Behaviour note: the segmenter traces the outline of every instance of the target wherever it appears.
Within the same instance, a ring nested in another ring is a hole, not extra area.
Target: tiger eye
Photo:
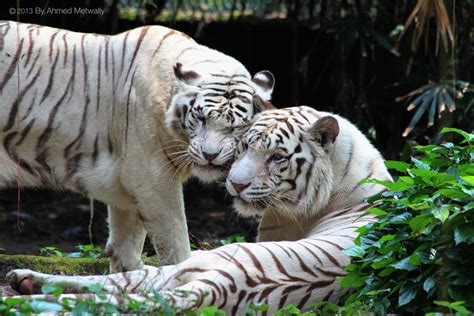
[[[282,155],[278,153],[274,154],[273,154],[269,159],[269,161],[278,162],[276,163],[281,162],[287,158]]]

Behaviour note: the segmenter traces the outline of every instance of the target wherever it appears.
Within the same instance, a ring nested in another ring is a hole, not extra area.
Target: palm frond
[[[441,41],[446,51],[448,51],[449,44],[454,45],[454,36],[449,17],[443,0],[418,0],[417,4],[409,16],[405,23],[404,29],[401,33],[398,40],[398,44],[412,24],[414,24],[414,30],[411,41],[411,48],[414,53],[417,49],[423,34],[425,37],[424,39],[425,43],[425,52],[427,49],[429,28],[431,19],[435,20],[437,28],[436,35],[436,55],[439,47],[439,42]]]
[[[404,100],[408,100],[410,101],[407,107],[407,111],[411,111],[416,109],[416,111],[402,135],[404,137],[408,136],[422,117],[424,113],[428,111],[428,127],[433,126],[437,111],[439,119],[444,111],[454,112],[456,109],[456,104],[455,100],[463,98],[466,93],[471,92],[470,85],[468,82],[457,80],[448,80],[437,83],[430,83],[419,88],[403,96],[396,98],[397,102]]]

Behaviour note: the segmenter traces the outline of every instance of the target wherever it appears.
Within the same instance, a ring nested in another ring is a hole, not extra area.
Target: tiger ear
[[[270,100],[273,90],[275,83],[275,79],[273,75],[270,71],[266,70],[264,70],[255,74],[252,79],[253,82],[256,86],[257,90],[256,92],[265,100]]]
[[[255,94],[253,97],[252,102],[253,106],[254,114],[267,110],[269,110],[276,109],[271,102],[267,101],[262,99],[259,95]]]
[[[309,128],[308,132],[313,140],[320,144],[325,150],[329,145],[333,144],[337,137],[339,133],[339,126],[338,122],[334,117],[330,116],[326,116],[319,119]]]
[[[187,85],[197,85],[198,82],[201,77],[197,72],[191,70],[187,70],[187,71],[183,70],[183,65],[180,63],[176,63],[173,67],[174,72],[175,76],[180,83]]]
[[[165,115],[165,124],[170,132],[178,133],[182,134],[185,130],[185,124],[186,116],[189,110],[193,105],[195,101],[196,95],[195,93],[188,93],[184,95],[179,95],[175,97],[172,101],[170,106]]]

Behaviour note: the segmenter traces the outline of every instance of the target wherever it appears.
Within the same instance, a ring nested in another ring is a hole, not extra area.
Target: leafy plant
[[[78,245],[74,247],[79,250],[77,252],[65,253],[58,249],[54,247],[50,246],[40,248],[40,253],[42,256],[53,257],[57,257],[80,258],[97,258],[103,255],[104,251],[102,248],[91,245]]]
[[[423,33],[425,37],[425,51],[428,47],[428,31],[430,28],[431,19],[434,19],[436,23],[436,53],[438,52],[439,44],[441,40],[445,49],[447,52],[449,43],[454,44],[454,33],[451,27],[451,23],[443,0],[418,0],[417,4],[406,21],[404,28],[400,35],[399,40],[402,38],[405,33],[414,22],[414,30],[411,44],[411,48],[414,53],[417,49]]]
[[[78,252],[74,252],[67,254],[67,257],[74,258],[97,258],[103,255],[104,254],[104,250],[102,248],[93,246],[95,245],[80,245],[74,246],[79,250]]]
[[[237,234],[235,235],[228,236],[226,239],[223,239],[219,241],[220,245],[225,245],[238,242],[246,242],[245,237],[241,235]]]
[[[48,247],[44,247],[40,248],[40,255],[48,257],[63,257],[64,255],[62,251],[56,248],[51,246],[46,246]]]
[[[378,221],[360,228],[354,246],[344,251],[353,259],[347,267],[348,275],[342,278],[342,287],[355,287],[355,291],[346,301],[346,305],[361,304],[378,314],[385,314],[389,312],[410,312],[415,313],[437,311],[465,313],[469,310],[474,311],[474,218],[474,135],[454,128],[445,128],[442,132],[456,132],[464,138],[460,144],[446,143],[441,145],[417,146],[418,158],[412,157],[411,163],[387,161],[386,166],[399,172],[400,176],[394,183],[370,179],[363,182],[382,184],[387,187],[387,191],[373,198],[371,202],[379,200],[379,204],[375,205],[368,212],[377,217]]]
[[[439,83],[433,82],[423,86],[411,92],[404,96],[397,97],[396,102],[408,99],[411,100],[406,110],[410,111],[417,109],[410,122],[402,134],[405,138],[412,131],[425,112],[428,112],[428,127],[434,126],[435,116],[437,112],[439,118],[444,111],[454,112],[456,108],[455,100],[463,98],[465,94],[474,92],[474,88],[467,82],[459,80],[447,80]],[[474,99],[469,102],[468,107],[472,106]]]

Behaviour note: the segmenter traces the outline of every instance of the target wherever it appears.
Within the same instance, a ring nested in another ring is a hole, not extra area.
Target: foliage
[[[223,239],[219,241],[220,245],[225,245],[238,242],[246,242],[245,237],[241,235],[237,234],[235,235],[228,236],[226,239]]]
[[[379,314],[390,312],[453,311],[462,314],[474,309],[474,224],[474,134],[451,128],[442,132],[456,132],[464,138],[460,144],[447,143],[440,145],[416,146],[420,159],[412,157],[411,163],[387,161],[386,166],[399,172],[401,176],[393,183],[371,179],[363,181],[370,183],[379,183],[388,187],[387,191],[373,198],[381,202],[368,211],[379,220],[357,230],[359,234],[355,241],[355,245],[344,252],[352,258],[352,263],[347,266],[348,275],[342,278],[342,287],[355,287],[355,291],[346,301],[346,306],[353,304],[360,304]]]
[[[102,248],[93,246],[95,245],[77,245],[76,247],[78,250],[78,252],[74,252],[67,254],[67,257],[74,258],[94,258],[94,259],[104,255],[104,251]]]
[[[400,39],[413,23],[415,25],[411,45],[412,52],[415,52],[420,42],[421,37],[425,35],[425,50],[428,50],[428,36],[432,17],[436,22],[436,53],[438,52],[439,44],[441,40],[446,51],[448,51],[449,43],[454,44],[454,33],[451,27],[451,23],[443,0],[419,0],[406,22],[404,27],[404,31],[400,34]]]
[[[51,246],[48,246],[40,248],[40,255],[47,257],[63,257],[64,255],[62,251],[55,247]]]
[[[74,247],[78,249],[78,252],[64,253],[58,249],[54,247],[50,246],[40,248],[40,255],[48,257],[56,257],[79,258],[90,258],[95,259],[103,255],[104,251],[102,248],[91,245],[78,245]]]
[[[409,111],[417,109],[409,124],[403,133],[404,138],[409,135],[424,113],[429,111],[428,122],[428,127],[434,126],[435,116],[437,112],[439,118],[444,111],[454,112],[456,109],[456,104],[455,100],[463,98],[466,93],[473,93],[474,89],[468,82],[457,80],[449,80],[438,83],[430,83],[415,90],[406,95],[395,99],[398,101],[405,99],[411,99],[407,109]],[[465,113],[474,103],[474,98],[469,101]]]
[[[381,315],[389,312],[412,313],[428,312],[429,316],[441,312],[468,315],[474,308],[474,272],[471,268],[474,263],[474,134],[448,127],[442,132],[454,132],[464,137],[460,144],[446,143],[441,145],[417,146],[415,155],[409,163],[397,161],[387,161],[385,165],[401,174],[394,183],[371,179],[362,180],[368,183],[378,183],[386,186],[389,190],[373,198],[369,202],[379,202],[368,211],[379,220],[359,229],[355,245],[344,252],[352,258],[352,263],[346,267],[348,274],[341,279],[343,287],[352,287],[356,290],[346,300],[343,306],[327,302],[315,303],[309,312],[301,312],[296,306],[288,305],[276,312],[275,315],[318,315],[339,314],[352,315],[373,311]],[[0,315],[13,315],[12,308],[21,313],[38,313],[44,311],[67,311],[73,313],[130,313],[172,315],[178,312],[157,291],[145,292],[140,300],[124,295],[118,304],[112,304],[103,293],[100,285],[87,287],[86,292],[97,294],[97,298],[53,300],[46,301],[38,300],[32,301],[25,298],[0,298]],[[184,315],[224,315],[224,311],[212,306],[196,311],[184,311]],[[249,316],[268,310],[268,306],[264,304],[252,304],[245,310]],[[62,289],[57,286],[47,285],[42,288],[44,294],[61,295]],[[231,236],[222,243],[241,241],[242,236]],[[78,250],[90,250],[89,246]]]
[[[21,314],[36,314],[44,312],[63,312],[70,313],[74,315],[93,314],[118,314],[122,313],[146,315],[165,315],[169,316],[178,314],[189,316],[226,316],[225,312],[214,306],[204,307],[196,311],[190,310],[181,310],[170,305],[167,301],[158,291],[152,290],[142,294],[139,300],[131,297],[125,294],[117,294],[113,295],[119,300],[118,304],[112,303],[100,284],[85,287],[84,292],[89,293],[93,293],[97,297],[81,298],[67,298],[59,299],[64,289],[59,285],[44,285],[42,288],[42,294],[51,294],[48,298],[42,298],[32,299],[28,297],[2,297],[0,291],[0,316],[7,316]],[[294,315],[315,316],[320,314],[313,311],[307,312],[301,312],[298,308],[290,304],[272,314],[279,316]],[[246,310],[246,315],[256,315],[268,310],[268,305],[264,304],[250,304]],[[184,291],[181,295],[188,295]]]

